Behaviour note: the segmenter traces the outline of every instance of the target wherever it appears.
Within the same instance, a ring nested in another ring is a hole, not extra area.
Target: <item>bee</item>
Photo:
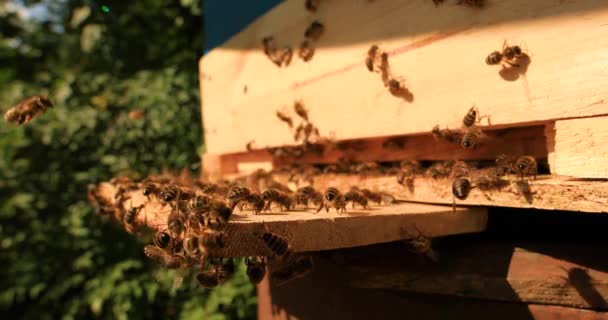
[[[216,265],[209,270],[202,270],[198,273],[196,277],[200,285],[206,288],[213,288],[219,285],[220,281],[219,276],[219,267],[220,266]]]
[[[270,212],[271,205],[274,201],[280,205],[281,210],[287,210],[287,211],[291,210],[293,203],[292,198],[275,188],[270,188],[263,192],[261,196],[264,201],[266,201],[266,205],[263,210],[264,211],[269,210]]]
[[[174,239],[166,230],[164,231],[160,231],[156,233],[154,238],[153,240],[155,245],[160,248],[166,250],[171,250],[174,246]]]
[[[474,104],[469,110],[465,116],[463,118],[463,123],[464,127],[471,127],[475,124],[480,123],[483,118],[488,118],[489,120],[489,116],[479,116],[479,112],[476,106]]]
[[[503,176],[509,174],[514,171],[514,164],[516,160],[514,157],[505,155],[506,154],[500,154],[495,161],[496,163],[496,167],[495,171],[497,176]]]
[[[464,134],[461,141],[461,146],[465,149],[474,149],[479,143],[480,135],[480,131],[477,130],[473,128],[469,128]]]
[[[316,12],[318,9],[320,2],[320,0],[306,0],[305,3],[305,9],[311,12]]]
[[[440,125],[436,125],[432,130],[431,132],[435,140],[441,140],[445,141],[449,143],[459,143],[463,134],[460,131],[456,130],[444,129],[440,129]]]
[[[144,206],[143,204],[137,207],[132,207],[132,205],[128,211],[127,209],[127,211],[123,217],[123,222],[129,225],[133,224],[135,220],[136,215],[139,213]]]
[[[267,231],[262,234],[262,240],[266,246],[274,255],[279,256],[285,256],[289,251],[289,244],[288,239],[278,234],[268,231]]]
[[[144,248],[144,254],[151,259],[167,268],[171,269],[175,269],[179,268],[182,264],[183,258],[178,255],[174,255],[170,254],[158,247],[150,245],[146,245]]]
[[[412,190],[414,186],[414,181],[416,174],[421,171],[420,163],[416,161],[408,160],[401,161],[399,166],[400,170],[397,176],[397,182],[401,185],[406,186]]]
[[[495,65],[500,63],[503,59],[503,55],[501,52],[497,51],[493,51],[493,52],[489,54],[486,58],[486,64],[491,65]]]
[[[530,156],[521,156],[516,160],[515,165],[515,170],[522,180],[526,176],[533,176],[536,180],[537,170],[537,163],[534,157]]]
[[[359,189],[359,192],[363,194],[364,197],[373,202],[375,202],[379,205],[383,203],[381,202],[388,203],[393,203],[396,199],[391,195],[387,193],[383,192],[375,192],[365,188],[363,189]]]
[[[204,225],[216,229],[221,229],[225,228],[229,220],[232,215],[233,211],[227,204],[222,201],[213,201],[210,205],[209,211],[207,213]]]
[[[457,5],[462,5],[477,8],[481,8],[485,6],[485,0],[459,0],[457,3]]]
[[[305,35],[304,33],[305,38],[306,38],[312,41],[318,41],[318,40],[322,35],[324,33],[325,29],[324,25],[318,21],[313,21],[309,27],[305,30]]]
[[[363,209],[367,209],[368,207],[368,199],[364,194],[360,192],[355,189],[356,190],[351,190],[345,193],[344,195],[344,199],[345,203],[352,202],[352,207],[355,208],[355,204],[359,204]]]
[[[280,120],[284,122],[291,128],[293,127],[293,121],[291,117],[287,115],[280,111],[276,111],[276,115]]]
[[[298,116],[300,116],[303,120],[308,121],[309,121],[308,116],[308,112],[306,108],[304,106],[302,102],[302,101],[298,101],[300,100],[294,102],[294,110]]]
[[[273,280],[273,284],[280,286],[291,280],[302,277],[308,274],[313,270],[314,266],[313,260],[311,255],[307,254],[294,254],[286,257],[286,261],[283,262],[280,267],[275,270],[271,270],[270,275],[271,279]]]
[[[200,252],[206,252],[212,250],[221,249],[225,247],[226,241],[224,233],[216,230],[210,229],[205,229],[198,239],[198,244]]]
[[[254,284],[259,284],[263,279],[266,273],[266,261],[265,257],[261,256],[257,256],[252,258],[249,257],[245,258],[245,263],[247,267],[246,273],[250,281]]]
[[[470,192],[474,187],[473,185],[472,187],[471,181],[467,178],[463,177],[457,179],[453,181],[452,185],[453,201],[453,210],[455,210],[455,198],[458,198],[460,200],[465,200],[468,196]]]
[[[411,251],[417,254],[423,255],[427,257],[436,263],[438,261],[438,257],[437,253],[433,250],[432,245],[432,239],[424,235],[416,228],[417,234],[411,237],[410,239],[406,240],[409,246]]]
[[[331,207],[336,208],[337,213],[346,212],[346,202],[344,197],[339,190],[333,187],[329,187],[325,192],[324,196],[324,200],[321,204],[319,208],[317,209],[317,213],[320,212],[323,207],[325,207],[327,213]]]
[[[323,195],[310,186],[306,186],[297,190],[295,196],[296,204],[304,204],[308,209],[308,202],[311,201],[315,205],[320,205],[323,201]]]
[[[193,233],[188,233],[184,238],[182,244],[184,251],[185,252],[187,256],[193,257],[197,257],[200,253],[199,248],[199,240],[197,235]]]
[[[230,258],[225,263],[221,263],[218,269],[218,279],[220,284],[222,284],[231,279],[234,274],[236,269],[235,266],[234,259]]]
[[[25,124],[29,123],[33,118],[46,112],[48,108],[52,108],[53,104],[47,96],[32,96],[20,102],[5,112],[4,119],[7,122],[11,122],[19,124],[17,125]]]
[[[190,215],[197,215],[207,213],[210,209],[213,202],[214,201],[212,197],[205,195],[197,195],[189,202],[187,210],[189,216]]]
[[[309,40],[305,40],[299,45],[298,55],[302,60],[306,62],[310,61],[313,57],[315,53],[315,49],[311,41]]]
[[[379,49],[380,48],[376,45],[372,45],[368,50],[366,59],[365,60],[365,64],[367,68],[370,72],[373,72],[374,70],[375,59],[376,59]]]
[[[486,57],[486,64],[491,65],[496,65],[502,62],[506,63],[513,67],[519,67],[519,64],[516,63],[518,58],[521,58],[524,54],[521,48],[517,45],[513,46],[509,46],[505,39],[503,45],[502,52],[494,51]]]
[[[229,189],[227,200],[228,199],[230,208],[233,209],[240,203],[238,202],[244,201],[251,193],[251,192],[248,188],[236,186]]]
[[[469,175],[469,166],[466,162],[462,161],[457,161],[452,165],[451,172],[451,177],[456,179],[458,178],[465,177]]]
[[[388,86],[389,91],[393,96],[406,98],[412,94],[409,91],[405,86],[403,82],[393,78],[393,79],[388,80],[387,86]]]

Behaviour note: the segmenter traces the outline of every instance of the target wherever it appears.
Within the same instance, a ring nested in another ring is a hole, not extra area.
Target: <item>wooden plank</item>
[[[548,132],[554,134],[549,141],[551,152],[549,156],[551,169],[554,173],[565,176],[573,176],[583,178],[608,178],[608,147],[608,117],[599,117],[595,118],[556,121],[553,128]]]
[[[315,255],[315,268],[311,274],[304,278],[295,280],[281,287],[271,284],[267,277],[258,287],[258,319],[372,319],[398,319],[406,317],[434,320],[453,319],[481,320],[485,319],[504,320],[555,320],[568,319],[591,320],[608,319],[608,313],[551,305],[500,302],[451,296],[426,294],[414,294],[401,291],[378,289],[361,289],[349,287],[348,282],[352,280],[344,271],[344,265],[326,256]],[[389,256],[374,261],[381,262]],[[396,252],[392,252],[389,257],[394,257]],[[403,265],[407,271],[408,266]]]
[[[455,241],[461,245],[449,245],[443,250],[436,248],[440,257],[438,263],[414,263],[412,257],[393,255],[381,262],[377,261],[388,254],[370,253],[356,253],[356,260],[343,257],[339,259],[347,278],[354,287],[364,288],[400,290],[417,293],[452,295],[486,300],[558,305],[607,311],[608,308],[608,258],[596,256],[597,250],[601,250],[601,246],[590,244],[576,245],[565,243],[559,245],[534,243],[534,249],[543,251],[534,252],[507,244],[484,243],[480,244],[462,241]]]
[[[589,181],[557,177],[539,176],[537,180],[518,181],[515,177],[511,177],[507,186],[500,190],[483,192],[477,189],[473,189],[466,200],[456,200],[457,205],[473,205],[530,208],[587,212],[607,212],[608,204],[608,181]],[[326,174],[313,176],[313,186],[320,190],[333,186],[347,191],[351,186],[389,192],[400,200],[437,204],[453,204],[452,179],[435,179],[425,176],[417,176],[411,188],[398,184],[395,176],[385,175],[381,176],[367,175]],[[279,181],[287,183],[287,176],[277,176]],[[291,187],[295,189],[301,185],[290,183]]]
[[[605,74],[597,71],[605,69],[606,61],[608,7],[604,2],[592,0],[570,1],[540,0],[536,1],[518,0],[509,1],[489,0],[486,8],[478,10],[447,3],[436,8],[431,1],[409,1],[392,0],[369,2],[363,1],[335,0],[324,3],[318,14],[311,16],[302,7],[301,0],[292,0],[283,3],[248,27],[224,45],[205,56],[200,63],[207,146],[210,153],[221,154],[243,151],[247,141],[254,139],[260,147],[290,144],[291,136],[288,128],[274,116],[276,110],[293,104],[294,99],[301,99],[309,109],[310,118],[320,129],[323,136],[333,132],[337,139],[371,137],[428,132],[435,124],[457,127],[469,106],[476,104],[482,113],[490,115],[493,125],[507,125],[608,114]],[[278,68],[265,57],[259,47],[260,39],[273,34],[280,45],[299,46],[304,30],[315,18],[326,24],[326,32],[319,41],[317,51],[312,61],[306,64],[296,58],[288,68]],[[411,103],[392,97],[383,86],[378,75],[370,73],[362,63],[371,44],[377,44],[389,53],[391,69],[396,76],[403,76],[415,98]],[[532,59],[526,74],[513,81],[507,81],[497,74],[500,68],[486,65],[484,59],[493,50],[500,49],[504,40],[512,44],[524,43]]]
[[[316,214],[312,209],[287,212],[274,212],[254,215],[249,212],[235,212],[225,231],[227,239],[226,249],[216,253],[225,256],[238,256],[271,255],[259,237],[266,229],[289,238],[291,250],[295,252],[325,250],[358,246],[394,241],[408,237],[408,231],[413,225],[432,237],[484,231],[487,220],[486,210],[482,208],[462,209],[453,212],[451,207],[403,203],[380,207],[373,207],[369,210],[350,210],[344,214],[338,214],[334,211],[327,213],[323,212]],[[126,193],[131,198],[123,204],[126,210],[143,204],[146,206],[136,218],[138,225],[149,227],[156,231],[166,229],[169,207],[162,208],[155,200],[148,204],[140,189]],[[98,188],[98,193],[112,203],[116,189],[111,183],[101,183]]]

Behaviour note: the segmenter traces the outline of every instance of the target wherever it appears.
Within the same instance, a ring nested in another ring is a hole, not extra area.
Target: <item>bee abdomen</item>
[[[337,189],[333,187],[329,187],[326,191],[324,197],[325,195],[325,199],[329,201],[333,201],[340,193]]]
[[[495,51],[493,52],[487,56],[486,61],[487,64],[490,65],[495,65],[499,63],[502,59],[502,54],[500,53],[501,52]]]
[[[279,256],[285,255],[288,251],[289,247],[287,239],[277,234],[269,232],[264,233],[262,238],[267,247],[274,253]]]
[[[463,136],[461,143],[462,147],[466,149],[471,149],[476,147],[479,141],[479,139],[477,133],[473,131],[467,131]]]
[[[472,187],[471,184],[470,180],[466,178],[461,178],[457,179],[453,182],[452,187],[453,195],[457,198],[461,200],[463,200],[467,198],[469,194]]]

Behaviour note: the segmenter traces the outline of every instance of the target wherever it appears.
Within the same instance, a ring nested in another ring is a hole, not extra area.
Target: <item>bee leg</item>
[[[325,203],[323,202],[325,201],[322,201],[320,206],[319,207],[316,211],[315,213],[317,213],[321,211]]]

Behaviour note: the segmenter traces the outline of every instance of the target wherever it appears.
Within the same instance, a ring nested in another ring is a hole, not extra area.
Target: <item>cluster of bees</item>
[[[47,96],[32,96],[20,102],[6,111],[4,115],[4,120],[9,123],[14,123],[18,125],[26,124],[30,122],[33,118],[42,114],[47,111],[48,108],[52,108],[53,104]]]
[[[297,54],[299,58],[306,62],[310,61],[313,57],[315,53],[315,43],[318,41],[325,31],[325,26],[321,22],[314,20],[307,28],[304,33],[304,39],[299,46]],[[282,49],[279,49],[276,43],[274,36],[267,36],[262,39],[262,46],[264,53],[269,59],[272,62],[279,67],[288,66],[291,62],[293,55],[293,51],[291,47],[287,46]]]
[[[391,75],[388,56],[390,55],[387,52],[381,51],[377,45],[372,45],[368,50],[366,59],[365,60],[365,65],[370,72],[376,72],[380,73],[383,84],[393,96],[399,97],[409,101],[413,101],[413,96],[412,94],[405,85],[405,81],[397,78]]]

